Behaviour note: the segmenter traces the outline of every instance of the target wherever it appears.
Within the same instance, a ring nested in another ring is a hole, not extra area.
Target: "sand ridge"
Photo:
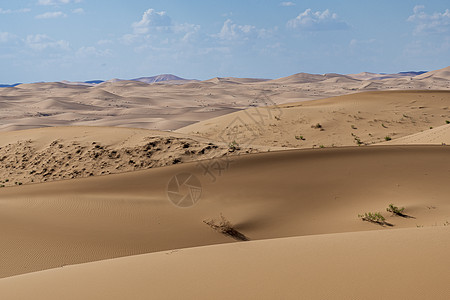
[[[322,75],[301,73],[273,80],[263,80],[247,78],[215,78],[210,80],[194,82],[189,81],[183,84],[154,83],[150,84],[137,81],[109,81],[93,86],[67,84],[63,82],[23,84],[17,86],[0,89],[0,131],[7,131],[54,126],[116,126],[163,130],[174,130],[201,121],[249,108],[262,95],[270,98],[273,103],[279,104],[317,99],[359,92],[378,90],[450,90],[448,68],[419,75],[377,80],[359,80],[346,75],[334,74],[326,74]]]
[[[195,162],[141,171],[0,189],[0,233],[2,237],[0,278],[74,264],[130,255],[223,243],[232,243],[236,241],[211,229],[202,221],[224,215],[241,232],[252,240],[285,237],[398,228],[445,226],[449,221],[450,205],[447,200],[450,187],[447,183],[450,163],[449,147],[444,146],[375,146],[344,148],[283,151],[230,157],[230,167],[217,175],[215,181]],[[167,190],[169,180],[179,173],[193,173],[201,182],[202,196],[195,206],[188,208],[179,208],[169,201]],[[384,227],[359,220],[358,213],[381,211],[394,227]],[[389,215],[385,210],[389,202],[405,207],[405,213],[415,218],[403,218]],[[368,169],[372,176],[366,177]]]
[[[377,91],[360,93],[304,102],[291,103],[282,105],[252,108],[196,123],[177,130],[177,132],[199,136],[213,140],[223,139],[234,140],[244,145],[248,141],[260,145],[295,148],[331,147],[368,145],[382,142],[388,139],[395,139],[446,124],[450,119],[449,105],[450,101],[450,92],[446,91]]]

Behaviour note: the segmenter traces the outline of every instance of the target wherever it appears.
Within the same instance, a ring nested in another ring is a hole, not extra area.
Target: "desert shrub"
[[[220,217],[221,217],[220,221],[213,220],[204,220],[203,222],[209,226],[213,229],[227,236],[229,236],[233,238],[234,239],[241,241],[247,241],[249,240],[246,236],[235,229],[234,229],[232,224],[221,214]]]
[[[446,120],[446,124],[450,124],[450,121],[448,120]]]
[[[294,137],[298,140],[305,140],[304,136],[300,135],[301,136],[296,136]]]
[[[378,224],[382,226],[388,225],[389,226],[394,226],[391,224],[387,223],[385,218],[382,216],[380,212],[370,213],[372,212],[367,212],[363,214],[359,214],[358,217],[365,221]]]
[[[229,143],[228,147],[230,152],[233,152],[237,150],[240,150],[240,146],[239,145],[236,141],[231,141],[233,142]]]
[[[392,138],[388,136],[386,136],[385,139],[386,141],[390,141]]]
[[[399,215],[403,215],[403,212],[405,208],[404,207],[400,208],[391,203],[391,205],[390,203],[387,209],[386,207],[386,211],[391,212],[394,214]]]

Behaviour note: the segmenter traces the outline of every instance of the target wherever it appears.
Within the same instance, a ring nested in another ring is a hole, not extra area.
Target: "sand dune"
[[[439,78],[447,80],[450,80],[450,66],[445,68],[428,72],[414,77],[414,79],[418,79],[435,78]]]
[[[0,186],[10,186],[20,184],[35,183],[59,180],[127,172],[217,157],[222,157],[226,155],[238,155],[242,153],[252,153],[270,150],[266,147],[244,147],[230,151],[229,145],[222,143],[213,143],[201,138],[193,138],[182,134],[131,128],[83,127],[53,127],[0,133]]]
[[[410,135],[381,143],[379,144],[390,145],[410,145],[414,144],[423,145],[427,144],[442,145],[450,145],[450,125],[443,125],[436,128],[434,128]]]
[[[25,129],[52,126],[116,126],[163,130],[173,130],[235,111],[250,108],[254,102],[263,97],[267,97],[275,104],[283,104],[349,94],[357,92],[380,90],[450,90],[450,84],[447,68],[416,76],[405,76],[375,80],[360,80],[347,75],[333,74],[313,74],[301,73],[273,80],[245,78],[214,78],[203,82],[178,80],[169,82],[148,84],[140,81],[124,80],[112,80],[93,86],[72,84],[63,82],[23,84],[14,87],[0,88],[0,131],[7,131],[19,128]],[[123,113],[125,109],[131,109],[124,117]],[[68,117],[67,113],[74,117]]]
[[[392,229],[362,221],[357,217],[360,213],[381,211],[394,228],[415,228],[419,226],[443,226],[449,223],[450,204],[448,198],[450,187],[447,183],[450,161],[450,148],[443,146],[376,146],[368,147],[284,151],[231,157],[229,161],[205,161],[201,164],[191,163],[128,173],[64,181],[4,188],[0,190],[0,232],[2,239],[0,246],[1,257],[0,278],[74,264],[130,255],[230,242],[234,240],[215,231],[202,222],[207,219],[217,219],[221,213],[232,222],[237,229],[252,240],[333,233]],[[198,177],[202,188],[201,198],[192,208],[179,208],[170,202],[167,195],[168,184],[172,177],[180,173],[191,173]],[[384,210],[390,202],[406,208],[405,213],[415,218],[392,217]]]
[[[129,299],[148,299],[148,297],[162,299],[273,299],[277,298],[290,299],[306,298],[312,299],[447,299],[450,295],[448,283],[450,279],[448,255],[450,248],[449,228],[435,227],[312,236],[259,241],[178,250],[130,257],[67,267],[0,280],[0,296],[9,299],[24,299],[32,297],[42,299]]]
[[[427,129],[445,124],[450,120],[449,104],[450,100],[450,92],[444,91],[386,91],[382,92],[366,92],[312,101],[293,103],[276,106],[261,106],[200,122],[177,130],[177,132],[196,135],[213,140],[235,141],[242,145],[253,144],[271,146],[279,146],[295,148],[329,147],[367,145],[382,142],[387,138],[394,139],[416,133]]]
[[[0,299],[204,299],[299,299],[450,299],[448,263],[450,217],[449,186],[450,162],[450,88],[449,67],[416,76],[412,73],[392,74],[376,78],[374,74],[298,74],[273,80],[227,77],[201,81],[182,81],[147,84],[143,82],[112,80],[94,86],[61,82],[26,84],[0,89],[0,149]],[[360,214],[379,212],[384,217],[375,222],[363,221]],[[405,210],[396,215],[385,210],[391,203]],[[218,225],[222,217],[228,222],[224,228]]]

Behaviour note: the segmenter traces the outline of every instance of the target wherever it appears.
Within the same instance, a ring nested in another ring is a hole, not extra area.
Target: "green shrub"
[[[358,217],[360,218],[364,221],[365,221],[378,224],[382,226],[388,225],[389,226],[394,226],[391,224],[387,223],[384,217],[382,216],[380,212],[374,212],[376,213],[367,212],[369,213],[359,214]]]
[[[394,214],[399,215],[403,215],[403,212],[405,208],[404,207],[400,208],[391,203],[391,205],[390,203],[387,209],[386,207],[386,211],[391,212]]]

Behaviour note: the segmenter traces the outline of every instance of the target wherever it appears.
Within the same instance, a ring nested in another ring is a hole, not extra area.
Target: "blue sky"
[[[187,78],[206,79],[218,76],[277,78],[301,72],[320,73],[398,72],[402,71],[439,69],[450,65],[450,4],[448,0],[383,0],[373,1],[351,0],[280,1],[262,0],[216,0],[204,1],[158,0],[154,1],[82,0],[24,0],[6,1],[0,0],[0,83],[72,80],[79,81],[96,79],[131,78],[169,73]]]

